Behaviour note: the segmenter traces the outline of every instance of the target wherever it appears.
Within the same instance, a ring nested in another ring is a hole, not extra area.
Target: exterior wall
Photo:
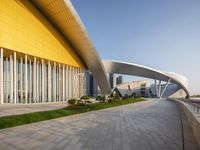
[[[1,104],[6,103],[34,103],[55,102],[66,101],[72,98],[78,98],[85,95],[85,72],[82,68],[59,63],[24,54],[12,51],[4,50],[2,47],[1,50],[0,68],[3,72],[0,72],[0,86]]]
[[[51,24],[34,6],[29,0],[0,0],[0,47],[22,53],[34,56],[69,65],[77,67],[84,67],[82,63],[75,53],[74,53],[72,48],[55,28]]]

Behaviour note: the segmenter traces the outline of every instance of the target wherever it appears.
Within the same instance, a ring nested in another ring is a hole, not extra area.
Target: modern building
[[[150,97],[149,92],[149,81],[147,80],[139,80],[141,81],[136,81],[124,83],[120,84],[115,87],[114,92],[118,93],[121,97],[123,97],[127,95],[128,96],[133,96],[146,97]]]
[[[130,74],[130,69],[123,70],[123,65],[120,66],[118,62],[112,62],[113,66],[108,69],[108,65],[103,62],[90,39],[80,18],[70,1],[71,0],[1,0],[0,3],[0,104],[7,103],[35,103],[67,101],[68,99],[81,97],[81,96],[86,94],[86,70],[90,70],[102,94],[107,95],[111,93],[111,87],[115,86],[114,82],[110,84],[106,73],[120,73],[120,70],[125,71],[121,74]],[[157,80],[170,81],[180,87],[189,96],[185,78],[176,74],[168,73],[157,71],[143,67],[143,72],[142,76],[146,76]],[[137,74],[138,70],[136,70],[136,74],[131,72],[131,75],[140,75],[142,74]],[[150,71],[154,72],[153,76],[148,76]]]
[[[155,83],[150,85],[150,84],[149,80],[141,80],[137,81],[129,82],[117,85],[113,91],[114,93],[118,93],[121,97],[128,96],[146,97],[151,98],[159,97],[159,92],[158,90],[156,91]],[[178,86],[175,84],[170,83],[168,84],[166,90],[165,87],[166,87],[166,83],[161,83],[160,88],[160,93],[162,90],[162,92],[164,91],[164,93],[162,95],[163,98],[168,98],[166,97],[175,98],[182,98],[186,96],[186,94],[183,89]],[[158,88],[159,90],[159,85],[157,85],[157,90]],[[165,91],[163,90],[165,89]]]
[[[108,80],[98,54],[91,43],[83,25],[72,5],[70,1],[56,0],[21,0],[17,1],[13,0],[0,0],[0,70],[0,103],[39,103],[46,102],[65,101],[72,98],[77,98],[86,94],[86,83],[85,72],[88,68],[95,74],[99,86],[107,85],[102,91],[109,94],[110,90]],[[98,67],[98,72],[94,70]]]

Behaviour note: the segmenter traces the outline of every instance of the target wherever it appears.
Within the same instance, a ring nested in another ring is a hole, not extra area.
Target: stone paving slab
[[[180,113],[177,106],[174,102],[165,100],[150,100],[133,104],[86,113],[55,119],[7,129],[0,130],[0,149],[11,150],[83,150],[183,150],[181,122],[180,119]],[[183,124],[188,129],[184,131],[188,133],[188,141],[192,142],[193,150],[198,149],[195,142],[189,126],[187,120]]]

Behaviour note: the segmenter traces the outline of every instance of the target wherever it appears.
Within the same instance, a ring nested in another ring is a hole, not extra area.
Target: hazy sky
[[[176,72],[186,76],[189,81],[189,89],[192,94],[200,94],[200,0],[72,0],[74,6],[81,18],[91,39],[100,55],[102,59],[109,59],[130,62],[140,64],[161,70]]]

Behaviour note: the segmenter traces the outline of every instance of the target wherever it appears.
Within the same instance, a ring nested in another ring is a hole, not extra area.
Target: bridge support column
[[[172,79],[169,79],[166,84],[160,96],[161,99],[168,86],[171,80]]]
[[[161,93],[161,80],[159,80],[158,91],[158,97],[160,97]]]
[[[158,97],[158,93],[157,84],[157,80],[155,78],[155,89],[156,97]]]

